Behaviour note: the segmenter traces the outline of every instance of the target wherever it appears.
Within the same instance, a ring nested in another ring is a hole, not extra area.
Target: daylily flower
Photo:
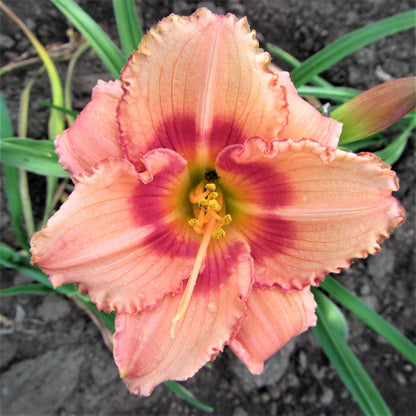
[[[120,81],[98,82],[90,102],[72,126],[55,140],[61,166],[69,171],[75,183],[75,191],[32,241],[33,261],[47,273],[55,287],[74,281],[104,312],[116,311],[116,332],[114,336],[114,356],[122,377],[133,394],[149,395],[156,385],[168,379],[185,380],[214,358],[227,344],[254,375],[262,371],[264,361],[293,337],[315,324],[315,304],[309,288],[328,274],[348,267],[354,257],[365,257],[380,249],[380,244],[403,220],[403,209],[390,193],[398,189],[397,176],[381,160],[369,153],[357,155],[336,149],[342,124],[324,116],[298,96],[288,74],[269,71],[270,55],[261,50],[245,18],[238,21],[234,15],[218,16],[202,8],[189,17],[170,16],[151,29],[122,72]]]

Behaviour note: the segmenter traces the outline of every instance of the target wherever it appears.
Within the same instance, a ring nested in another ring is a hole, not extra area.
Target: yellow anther
[[[211,192],[208,197],[208,199],[213,200],[211,199],[216,199],[218,196],[219,195],[218,192]]]
[[[219,239],[225,237],[225,233],[224,229],[220,228],[216,229],[216,230],[212,232],[212,237],[216,239]]]
[[[213,210],[216,211],[218,211],[220,208],[218,201],[217,202],[214,198],[214,200],[210,200],[208,203],[208,207]]]
[[[205,186],[206,189],[210,191],[215,191],[216,189],[216,185],[213,183],[207,183]]]
[[[232,221],[231,215],[230,214],[226,214],[223,218],[221,222],[221,226],[227,225],[231,223]]]
[[[204,198],[200,200],[199,199],[198,205],[200,208],[203,207],[207,207],[209,204],[208,200]]]
[[[195,227],[200,225],[200,223],[198,219],[194,218],[193,218],[189,220],[188,223],[190,226]]]

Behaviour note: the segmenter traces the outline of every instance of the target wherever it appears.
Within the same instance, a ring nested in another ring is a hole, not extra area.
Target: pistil
[[[199,273],[209,245],[211,239],[211,235],[215,227],[215,222],[216,222],[214,218],[210,218],[205,228],[204,232],[191,274],[189,278],[179,306],[178,310],[176,314],[172,320],[172,324],[171,328],[170,333],[171,338],[174,338],[174,330],[177,322],[182,318],[186,311],[189,305],[193,291],[195,287]]]
[[[189,219],[189,225],[193,227],[194,231],[203,236],[200,245],[193,267],[176,314],[172,320],[172,324],[170,332],[171,338],[174,338],[174,333],[176,324],[184,315],[188,307],[204,260],[212,237],[217,239],[225,237],[225,232],[223,226],[230,224],[231,220],[231,215],[227,214],[222,216],[218,213],[225,213],[221,191],[217,191],[217,186],[213,183],[200,182],[196,188],[191,193],[189,198],[194,207],[195,218]]]

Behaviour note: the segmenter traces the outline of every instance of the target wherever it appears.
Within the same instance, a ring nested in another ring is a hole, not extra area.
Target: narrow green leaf
[[[270,43],[266,43],[266,47],[269,52],[278,57],[291,66],[291,67],[296,68],[300,66],[302,63],[293,56],[284,50],[277,46]],[[310,79],[311,84],[322,87],[333,87],[330,83],[318,76],[315,76]]]
[[[67,68],[65,80],[64,93],[65,110],[71,112],[66,114],[66,117],[68,125],[72,125],[77,115],[77,112],[73,111],[72,102],[72,81],[74,69],[76,64],[78,60],[81,56],[90,46],[87,41],[83,41],[76,51],[71,57]]]
[[[59,184],[56,188],[55,192],[51,201],[49,205],[45,208],[44,216],[47,220],[52,215],[54,211],[56,206],[61,199],[65,191],[65,189],[69,181],[69,178],[67,178],[62,181]]]
[[[2,267],[14,269],[40,283],[44,287],[48,288],[52,291],[54,290],[52,285],[47,276],[43,273],[39,267],[30,263],[30,258],[16,251],[12,248],[4,244],[0,243],[0,266]],[[88,306],[113,332],[115,331],[114,322],[115,314],[113,313],[107,314],[101,311],[99,311],[86,295],[81,295],[74,284],[66,284],[55,289],[55,292],[62,294],[69,297],[72,296],[76,296]]]
[[[401,31],[415,27],[416,23],[416,10],[411,10],[379,21],[349,33],[321,50],[309,58],[298,67],[291,72],[291,77],[296,87],[303,85],[309,81],[315,76],[333,65],[353,52],[375,41]]]
[[[14,167],[4,165],[3,170],[5,183],[5,187],[8,203],[9,212],[10,212],[13,229],[20,244],[23,249],[28,250],[29,248],[28,239],[28,235],[24,226],[24,217],[23,204],[20,192],[19,191],[19,170]],[[0,93],[0,138],[9,137],[13,135],[11,123],[6,103],[3,94]]]
[[[47,276],[43,273],[39,267],[30,263],[30,257],[16,251],[12,248],[4,244],[0,243],[0,266],[17,270],[27,276],[46,287],[47,287],[53,290],[53,287]],[[55,289],[55,292],[68,296],[82,296],[76,288],[74,284],[66,284]]]
[[[64,102],[63,91],[60,79],[56,67],[45,48],[43,46],[25,24],[0,0],[0,6],[20,27],[31,42],[42,61],[47,71],[52,93],[52,101],[54,105],[63,106]],[[64,115],[59,111],[52,109],[50,113],[49,122],[49,139],[52,140],[64,130],[65,124]],[[48,206],[52,199],[57,182],[57,178],[47,176],[46,206]],[[44,222],[46,222],[44,217]]]
[[[52,96],[52,100],[55,105],[63,106],[63,90],[57,70],[53,62],[45,48],[43,46],[23,22],[0,0],[0,6],[19,26],[33,45],[42,61],[47,71],[51,87]],[[51,113],[49,121],[49,135],[50,139],[53,139],[64,130],[64,118],[61,113],[53,110]]]
[[[118,78],[120,76],[120,72],[126,62],[121,52],[114,43],[92,18],[79,6],[72,0],[50,0],[72,23],[77,29],[87,40],[103,62],[107,67],[114,78]]]
[[[347,150],[355,152],[359,151],[359,150],[367,148],[371,146],[382,145],[387,143],[380,134],[375,134],[377,135],[370,136],[366,138],[358,140],[354,142],[348,143],[339,147],[340,149]]]
[[[348,338],[348,325],[344,315],[338,306],[327,298],[321,298],[320,303],[321,308],[325,310],[325,315],[329,323],[331,324],[333,333],[337,338],[343,342],[347,342]]]
[[[0,94],[0,137],[3,138],[8,137],[12,137],[13,135],[13,131],[11,122],[8,109],[7,106],[4,96],[1,92]]]
[[[357,297],[338,282],[333,277],[328,275],[325,280],[319,285],[344,306],[355,314],[367,324],[371,328],[385,339],[392,345],[410,361],[416,366],[416,346],[399,331]]]
[[[0,162],[9,165],[25,169],[38,174],[64,178],[69,177],[68,173],[62,169],[58,162],[58,157],[55,153],[54,143],[46,140],[35,140],[27,138],[9,138],[0,140]]]
[[[178,383],[174,381],[167,381],[163,383],[165,384],[164,385],[174,392],[178,397],[180,397],[196,407],[207,412],[211,413],[215,410],[213,408],[200,402],[195,396],[184,387]]]
[[[44,64],[31,78],[20,94],[20,98],[18,116],[18,125],[17,136],[21,137],[25,137],[27,133],[29,114],[30,95],[36,80],[46,69]],[[26,170],[20,168],[18,172],[19,176],[19,191],[21,196],[23,213],[24,216],[27,234],[30,236],[35,232],[34,218],[32,206],[29,189],[28,176]]]
[[[20,95],[17,129],[17,136],[24,137],[27,135],[28,124],[29,114],[29,109],[30,97],[33,86],[38,77],[43,74],[46,68],[43,65],[30,79],[29,81],[22,91]]]
[[[266,49],[273,55],[281,59],[286,63],[293,68],[300,66],[301,62],[298,60],[292,55],[283,49],[271,43],[266,43]]]
[[[303,97],[312,96],[317,97],[323,99],[329,99],[334,101],[343,102],[352,98],[358,95],[361,91],[352,88],[334,87],[302,86],[297,89],[299,95]]]
[[[138,48],[139,45],[143,36],[143,32],[138,19],[135,6],[134,0],[113,0],[113,4],[120,41],[126,59],[130,56],[133,51]]]
[[[113,312],[109,313],[109,314],[99,310],[98,309],[95,304],[90,301],[88,297],[84,295],[80,295],[78,291],[77,297],[84,302],[84,303],[102,322],[113,332],[115,332],[115,312]]]
[[[331,319],[334,315],[333,310],[335,306],[332,301],[316,288],[311,288],[318,305],[316,311],[318,319],[317,324],[313,331],[327,356],[345,384],[359,405],[366,415],[392,415],[371,379],[344,339],[339,336],[338,322]]]
[[[408,126],[399,136],[399,137],[382,150],[374,153],[379,157],[386,163],[389,165],[393,165],[401,156],[406,147],[409,137],[412,131],[416,126],[416,116],[414,116]]]
[[[28,284],[0,290],[0,296],[16,295],[22,293],[45,294],[55,292],[64,295],[68,297],[75,296],[85,303],[90,310],[114,332],[115,328],[114,322],[115,318],[115,312],[108,314],[98,310],[86,295],[81,295],[74,284],[68,284],[60,286],[54,290],[52,285],[47,276],[37,266],[30,263],[30,258],[18,252],[6,245],[0,243],[0,266],[2,267],[15,269],[41,284]]]
[[[49,287],[37,283],[35,284],[28,284],[18,285],[3,289],[0,289],[0,296],[10,296],[22,294],[47,294],[52,293],[55,291]]]
[[[36,281],[53,289],[52,285],[45,274],[35,265],[31,265],[29,257],[22,254],[16,251],[10,247],[4,244],[0,243],[0,266],[7,268],[15,269],[26,275]]]
[[[3,165],[3,169],[5,185],[5,189],[7,197],[12,226],[21,247],[28,252],[29,248],[28,240],[29,238],[24,225],[24,219],[22,199],[19,190],[19,169],[12,166]]]
[[[67,114],[73,117],[76,117],[79,113],[76,111],[63,107],[58,106],[46,101],[42,100],[38,100],[39,103],[47,107],[55,109],[65,114]]]

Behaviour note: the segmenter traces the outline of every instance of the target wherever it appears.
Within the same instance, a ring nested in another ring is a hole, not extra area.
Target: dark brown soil
[[[159,386],[150,398],[140,398],[129,394],[119,377],[110,352],[106,349],[98,330],[86,314],[71,301],[58,295],[42,296],[21,296],[1,299],[0,310],[2,321],[0,367],[2,371],[0,396],[2,415],[60,415],[115,415],[197,415],[202,413],[178,398],[164,386]],[[309,331],[291,342],[267,362],[262,376],[252,376],[227,348],[217,359],[211,369],[204,368],[184,385],[204,402],[214,406],[216,415],[357,415],[360,410],[327,360],[313,334]],[[237,0],[204,2],[190,1],[135,0],[145,30],[169,13],[190,14],[198,7],[205,6],[219,13],[231,11],[239,16],[247,15],[260,40],[278,45],[302,60],[348,32],[380,19],[412,8],[414,1],[372,0],[302,0],[296,1]],[[379,255],[357,262],[339,279],[415,342],[415,196],[416,186],[415,142],[413,137],[405,153],[394,167],[401,181],[401,188],[397,195],[407,211],[407,220],[384,245]],[[415,407],[416,372],[414,367],[390,346],[355,317],[347,312],[350,345],[373,379],[395,415],[413,415]],[[361,49],[322,75],[334,84],[365,89],[382,82],[377,76],[378,68],[394,77],[410,76],[415,68],[414,31],[406,31],[379,41]],[[7,4],[22,18],[43,44],[66,41],[67,22],[48,0],[5,0]],[[77,66],[74,79],[74,107],[79,110],[88,102],[92,88],[98,79],[112,79],[93,52],[87,52]],[[0,12],[1,22],[0,48],[2,65],[32,48],[30,44],[17,27],[4,13]],[[48,110],[36,100],[50,100],[47,78],[43,75],[38,80],[33,91],[28,137],[46,139]],[[5,95],[16,131],[17,108],[20,92],[39,66],[33,65],[0,77],[2,91]],[[110,0],[79,0],[79,4],[94,18],[113,39],[118,39]],[[35,210],[40,216],[44,180],[31,174]],[[18,248],[7,215],[3,215],[0,224],[3,242]],[[2,270],[2,288],[27,281],[26,277],[7,270]],[[63,74],[66,64],[59,64]]]

